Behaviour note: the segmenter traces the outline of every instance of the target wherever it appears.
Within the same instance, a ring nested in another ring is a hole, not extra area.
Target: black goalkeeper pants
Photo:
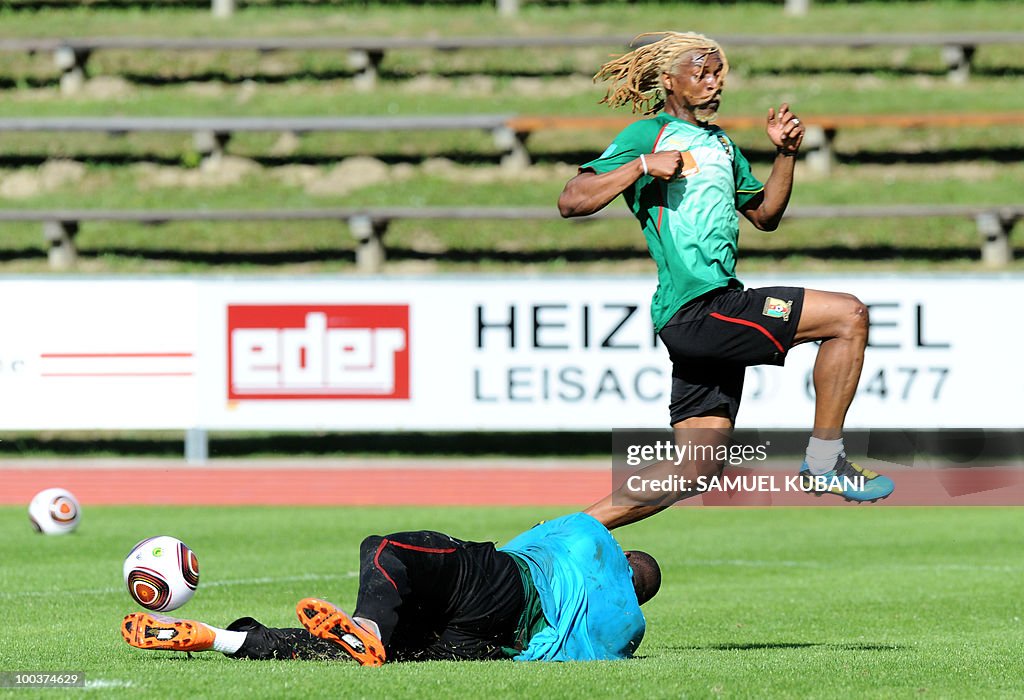
[[[506,658],[503,648],[513,647],[524,604],[524,590],[518,567],[510,555],[496,551],[493,543],[465,542],[439,532],[419,531],[367,537],[360,546],[359,592],[353,616],[371,619],[378,624],[389,661],[449,659],[456,660]],[[241,618],[228,628],[249,631],[246,642],[233,656],[240,658],[347,658],[337,645],[311,636],[303,629],[269,629],[251,618]]]

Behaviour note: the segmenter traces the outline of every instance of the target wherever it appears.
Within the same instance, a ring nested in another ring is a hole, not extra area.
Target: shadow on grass
[[[123,72],[119,74],[124,80],[139,86],[160,88],[202,82],[213,82],[231,86],[250,82],[259,85],[276,85],[297,82],[314,82],[350,80],[355,77],[355,72],[342,68],[326,68],[322,69],[308,69],[269,74],[262,74],[255,70],[247,72],[232,72],[208,70],[184,74],[168,75],[145,73]],[[397,83],[396,88],[401,89],[401,83],[427,75],[445,79],[463,79],[483,76],[497,79],[518,78],[566,78],[574,76],[591,76],[588,72],[576,71],[567,69],[519,68],[510,66],[485,70],[435,70],[411,71],[380,68],[378,74],[380,80]]]
[[[299,81],[312,82],[351,80],[355,75],[352,70],[344,68],[324,68],[289,71],[271,74],[262,73],[257,70],[245,71],[203,70],[171,75],[147,72],[122,71],[115,74],[131,84],[143,87],[171,87],[194,83],[278,85]],[[459,80],[483,76],[497,79],[526,78],[558,79],[577,76],[590,78],[591,72],[566,68],[538,68],[507,66],[492,67],[486,70],[474,69],[399,70],[385,66],[377,70],[380,80],[399,84],[427,75],[443,79]],[[900,79],[919,77],[945,78],[947,71],[943,68],[892,67],[865,65],[843,66],[809,66],[802,63],[799,68],[779,67],[752,67],[744,72],[749,77],[796,77],[817,78],[847,75]],[[0,90],[12,90],[24,87],[38,89],[59,87],[59,76],[31,76],[25,77],[0,75]],[[1024,78],[1024,66],[984,66],[972,68],[972,75],[979,78]],[[93,7],[106,7],[95,3]]]
[[[841,246],[837,245],[790,247],[771,249],[741,248],[741,256],[745,259],[757,258],[775,260],[782,260],[794,257],[803,257],[833,261],[859,262],[868,261],[907,261],[930,262],[949,262],[967,260],[980,260],[980,249],[976,247],[949,247],[939,248],[905,247],[884,244],[877,245]]]
[[[396,433],[304,434],[251,435],[247,434],[211,434],[209,445],[210,458],[248,458],[260,456],[287,457],[317,457],[340,458],[354,456],[483,457],[602,457],[611,455],[611,435],[607,432],[552,433],[497,433],[487,432],[453,433],[400,432]],[[50,455],[69,458],[81,458],[113,455],[129,457],[178,458],[183,454],[183,433],[176,436],[163,433],[157,436],[142,434],[121,437],[81,436],[44,438],[32,436],[15,436],[0,441],[0,457],[46,457]]]
[[[849,643],[835,644],[819,642],[753,642],[749,643],[728,643],[701,645],[663,647],[675,651],[713,650],[724,651],[745,651],[781,649],[823,648],[852,651],[898,651],[908,648],[904,645],[868,643]]]
[[[490,262],[517,264],[563,261],[573,263],[594,262],[605,261],[644,260],[649,258],[648,252],[644,249],[633,247],[566,248],[553,250],[517,251],[504,251],[485,248],[463,249],[452,249],[439,253],[424,252],[408,248],[392,248],[388,247],[388,258],[395,261],[418,260],[435,260],[447,262],[462,263]]]
[[[357,153],[341,152],[315,153],[299,153],[281,156],[234,152],[229,142],[227,153],[252,160],[262,167],[269,168],[294,165],[333,166],[350,157],[372,157],[388,165],[403,164],[419,165],[428,159],[443,158],[458,164],[497,167],[502,156],[495,152],[443,151],[415,154],[378,153],[371,151]],[[76,153],[70,148],[59,156],[45,152],[0,153],[0,168],[38,167],[56,158],[72,158],[81,163],[92,166],[125,166],[145,164],[184,168],[183,163],[186,158],[197,157],[184,148],[180,155],[164,155],[144,150],[130,152],[116,151]],[[560,159],[546,157],[535,162],[561,163]],[[582,163],[594,156],[580,153]]]
[[[48,256],[47,252],[41,248],[36,249],[22,248],[17,249],[0,249],[0,263],[5,262],[36,260],[45,260]]]
[[[446,159],[460,165],[498,167],[503,155],[484,146],[479,150],[435,150],[418,153],[391,153],[374,150],[319,152],[300,152],[284,155],[247,152],[242,149],[233,149],[230,141],[226,149],[228,154],[249,159],[265,168],[299,165],[330,167],[352,157],[370,157],[389,165],[405,164],[420,165],[431,159]],[[908,152],[861,150],[836,153],[835,159],[838,165],[935,165],[961,162],[980,161],[995,164],[1016,164],[1024,161],[1024,147],[1000,146],[978,146],[959,148],[945,148]],[[89,166],[127,166],[145,163],[171,167],[182,167],[186,158],[198,158],[186,148],[179,154],[166,155],[142,148],[132,151],[96,151],[88,153],[76,153],[73,146],[66,146],[67,152],[59,154],[61,158],[71,158]],[[575,149],[557,150],[532,151],[531,158],[533,165],[557,165],[587,162],[595,157],[596,151]],[[0,168],[38,167],[58,156],[45,151],[29,150],[20,153],[0,152]],[[744,149],[744,153],[754,164],[770,164],[776,152],[756,148]]]
[[[12,91],[24,88],[38,89],[49,88],[54,88],[55,90],[59,88],[59,77],[55,76],[51,77],[36,76],[18,77],[14,77],[3,75],[0,78],[0,90],[10,90]]]
[[[257,71],[247,72],[231,72],[208,70],[176,75],[166,75],[150,73],[120,72],[120,77],[133,84],[146,87],[168,87],[194,83],[204,83],[209,82],[233,85],[248,83],[271,85],[284,84],[296,81],[304,81],[315,82],[351,79],[355,76],[351,70],[333,69],[314,70],[310,69],[298,71],[269,74],[262,74]]]
[[[484,262],[523,263],[539,263],[557,261],[576,263],[604,261],[646,260],[650,256],[645,249],[633,247],[571,248],[537,251],[501,251],[490,249],[457,249],[435,254],[406,248],[388,247],[388,259],[393,261],[412,260],[433,260],[461,263]],[[758,258],[762,259],[781,260],[796,256],[803,258],[818,258],[831,261],[866,261],[907,260],[929,262],[943,262],[980,259],[979,249],[975,247],[950,247],[938,249],[887,245],[850,246],[828,245],[758,249],[754,247],[743,247],[741,254],[744,259]]]
[[[79,259],[102,261],[105,257],[216,266],[271,267],[287,265],[322,263],[326,261],[355,264],[355,251],[348,249],[277,251],[203,251],[168,249],[105,248],[79,251]],[[646,250],[630,247],[569,248],[537,251],[503,251],[485,248],[448,250],[443,252],[429,252],[400,247],[388,247],[387,259],[392,262],[418,261],[463,264],[498,263],[517,264],[621,262],[647,260],[649,256]],[[793,257],[852,262],[898,260],[928,262],[946,262],[981,259],[978,248],[956,247],[936,249],[876,245],[853,248],[840,246],[817,246],[782,248],[766,250],[748,248],[743,251],[743,258],[780,261]],[[0,250],[0,261],[43,258],[46,254],[36,250],[25,252]]]
[[[883,78],[887,77],[898,78],[930,77],[938,79],[945,79],[949,71],[943,67],[931,68],[908,66],[891,66],[864,64],[858,65],[809,65],[802,63],[797,67],[783,66],[779,67],[757,66],[748,67],[744,72],[747,76],[754,77],[762,76],[783,77],[789,76],[824,77],[835,77],[845,75],[863,76],[873,75]],[[1024,66],[976,66],[971,68],[971,75],[977,77],[1015,77],[1024,76]],[[940,49],[936,46],[936,53]]]
[[[333,263],[355,265],[355,251],[347,248],[280,251],[218,251],[112,247],[99,249],[79,249],[79,260],[100,263],[116,259],[138,261],[140,265],[149,262],[162,262],[214,267],[237,266],[248,273],[259,267],[271,268],[291,265]],[[394,263],[412,261],[463,264],[470,270],[476,264],[546,264],[645,261],[649,259],[648,251],[634,247],[606,247],[521,251],[504,251],[487,248],[456,249],[440,252],[428,252],[405,247],[387,247],[387,260]],[[890,245],[846,246],[831,245],[762,249],[747,247],[742,250],[743,260],[780,262],[792,259],[853,263],[895,261],[930,263],[969,262],[980,260],[979,248],[972,247],[921,248]],[[0,263],[20,261],[41,260],[48,256],[42,248],[0,249]],[[1024,257],[1024,248],[1014,250],[1014,258]]]
[[[90,260],[101,262],[106,258],[117,258],[137,260],[141,263],[148,261],[157,261],[216,266],[238,266],[244,270],[249,267],[260,266],[272,267],[285,265],[322,263],[326,261],[355,264],[355,251],[340,248],[326,250],[321,248],[304,250],[282,251],[205,251],[170,249],[124,248],[111,248],[79,250],[79,259],[83,261]],[[162,227],[152,227],[155,234]],[[345,226],[339,222],[339,227]]]
[[[171,167],[182,166],[184,153],[179,156],[167,156],[146,152],[129,153],[117,152],[75,154],[69,148],[69,152],[56,155],[40,152],[12,153],[0,154],[0,167],[9,168],[38,167],[54,159],[71,158],[86,165],[107,166],[125,166],[146,163]],[[334,157],[331,162],[337,162],[340,158]]]
[[[129,7],[139,7],[141,3],[136,0],[86,0],[79,2],[74,2],[67,0],[9,0],[6,4],[8,10],[19,12],[41,12],[56,9],[74,9],[80,6],[96,9],[123,9]],[[163,2],[151,2],[154,7],[167,9],[174,8],[208,8],[210,3],[206,0],[167,0]]]
[[[81,6],[93,9],[111,9],[138,8],[143,10],[188,8],[209,9],[210,0],[26,0],[8,0],[7,5],[11,10],[22,12],[31,12],[57,8],[72,9]],[[283,8],[301,6],[315,6],[354,10],[366,9],[376,5],[366,0],[246,0],[241,7],[266,8]],[[439,0],[436,4],[454,6],[478,5],[480,0]],[[384,0],[383,5],[401,5],[400,0]],[[559,2],[547,2],[553,5],[562,4]]]
[[[916,152],[902,152],[885,150],[873,151],[862,150],[835,153],[835,161],[841,165],[928,165],[941,164],[957,161],[980,161],[1017,164],[1024,160],[1024,148],[1018,147],[993,146],[988,147],[940,148]],[[753,162],[771,162],[775,156],[775,151],[754,148],[744,150],[744,154]],[[884,119],[880,119],[879,126],[885,127]]]

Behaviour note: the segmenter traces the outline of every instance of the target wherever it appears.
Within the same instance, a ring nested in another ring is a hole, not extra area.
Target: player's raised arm
[[[611,171],[599,174],[589,169],[584,169],[577,175],[568,181],[559,198],[558,203],[559,213],[566,218],[590,215],[602,209],[641,177],[649,175],[657,179],[667,181],[677,176],[682,168],[683,156],[679,151],[666,151],[656,153],[644,154]]]
[[[771,174],[765,184],[763,192],[749,201],[741,210],[745,217],[759,230],[772,231],[777,228],[788,205],[792,191],[796,156],[805,134],[805,128],[795,114],[790,111],[788,104],[783,103],[777,113],[773,108],[769,108],[766,127],[766,132],[777,151]]]

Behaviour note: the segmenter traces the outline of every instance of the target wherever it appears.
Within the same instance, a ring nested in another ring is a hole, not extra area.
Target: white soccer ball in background
[[[145,539],[135,545],[125,560],[123,570],[124,580],[130,594],[134,600],[147,609],[160,612],[170,611],[179,608],[191,599],[199,583],[199,564],[195,553],[185,544],[176,538],[168,536],[158,536]]]
[[[60,488],[48,488],[36,494],[30,502],[28,510],[29,517],[36,531],[47,535],[65,534],[71,532],[77,528],[80,520],[81,509],[75,497],[67,490]]]

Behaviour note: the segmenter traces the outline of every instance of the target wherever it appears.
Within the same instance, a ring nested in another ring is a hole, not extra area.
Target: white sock
[[[817,475],[823,474],[833,469],[840,455],[844,454],[844,443],[842,438],[834,440],[822,440],[812,436],[809,440],[805,458],[811,473]]]
[[[217,628],[210,625],[205,625],[215,633],[215,636],[212,649],[225,654],[232,654],[238,651],[246,639],[248,633],[244,631],[233,631]]]

